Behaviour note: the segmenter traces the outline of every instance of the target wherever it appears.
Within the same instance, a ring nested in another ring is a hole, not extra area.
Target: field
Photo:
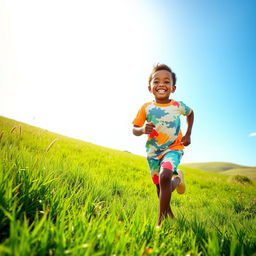
[[[256,255],[256,182],[241,182],[226,175],[198,170],[183,166],[188,191],[183,196],[173,192],[171,205],[177,218],[165,220],[160,229],[156,229],[158,209],[158,200],[155,188],[151,183],[145,158],[128,153],[102,147],[66,137],[5,118],[0,117],[0,255],[114,255],[250,255]]]
[[[243,166],[235,164],[222,162],[210,162],[208,163],[198,163],[184,164],[184,166],[196,169],[214,172],[216,172],[227,175],[241,175],[246,176],[253,180],[256,180],[256,167],[253,167]]]

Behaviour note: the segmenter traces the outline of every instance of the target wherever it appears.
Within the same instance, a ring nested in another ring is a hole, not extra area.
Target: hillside
[[[256,167],[253,167],[243,166],[231,163],[225,162],[207,162],[203,163],[192,163],[182,164],[182,166],[183,166],[195,169],[213,172],[219,173],[227,175],[243,175],[248,177],[254,180],[256,180]]]
[[[226,172],[220,172],[226,175],[241,175],[246,176],[253,180],[256,180],[256,167],[250,167],[246,168],[236,168],[225,171]]]
[[[182,166],[185,175],[187,190],[184,195],[172,194],[171,206],[177,219],[167,219],[160,229],[155,229],[159,204],[155,188],[150,179],[146,159],[129,153],[102,147],[70,138],[9,119],[0,116],[0,255],[124,255],[252,255],[256,250],[256,194],[255,183],[241,184],[231,181],[227,176],[211,172],[207,172]]]

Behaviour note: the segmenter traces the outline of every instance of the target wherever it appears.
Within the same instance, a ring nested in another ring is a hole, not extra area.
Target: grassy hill
[[[252,167],[244,166],[226,162],[207,162],[203,163],[192,163],[184,164],[182,165],[191,168],[196,169],[213,172],[221,173],[227,175],[241,175],[246,176],[253,180],[256,180],[256,167]]]
[[[230,175],[243,175],[248,177],[254,180],[256,180],[256,167],[250,167],[246,168],[236,168],[222,172],[223,174]]]
[[[158,200],[155,188],[151,183],[145,158],[128,153],[102,147],[63,136],[5,118],[0,117],[0,255],[156,255],[253,255],[256,251],[256,183],[239,184],[228,179],[228,176],[199,170],[183,166],[188,191],[184,195],[172,194],[172,207],[177,219],[165,221],[160,229],[155,229],[158,212]]]

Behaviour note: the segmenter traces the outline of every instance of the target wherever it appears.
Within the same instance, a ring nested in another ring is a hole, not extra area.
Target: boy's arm
[[[141,136],[143,134],[151,134],[153,130],[155,127],[154,123],[152,122],[148,122],[150,123],[146,123],[146,125],[142,127],[141,127],[134,125],[133,130],[133,134],[136,136]]]
[[[181,141],[184,146],[189,146],[187,145],[191,144],[191,140],[190,138],[192,130],[193,123],[194,119],[194,116],[193,109],[190,114],[187,117],[187,131],[185,135],[182,139],[182,141]]]
[[[134,124],[133,130],[133,134],[136,136],[142,136],[140,135],[144,134],[144,127],[135,126]]]

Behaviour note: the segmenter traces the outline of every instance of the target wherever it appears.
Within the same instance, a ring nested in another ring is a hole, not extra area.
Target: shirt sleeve
[[[181,101],[179,102],[180,104],[180,108],[179,106],[180,114],[181,114],[185,116],[188,116],[192,111],[193,110]]]
[[[147,104],[144,104],[139,110],[137,114],[135,119],[133,121],[133,125],[135,125],[141,127],[143,126],[146,120],[146,111],[145,109]]]

